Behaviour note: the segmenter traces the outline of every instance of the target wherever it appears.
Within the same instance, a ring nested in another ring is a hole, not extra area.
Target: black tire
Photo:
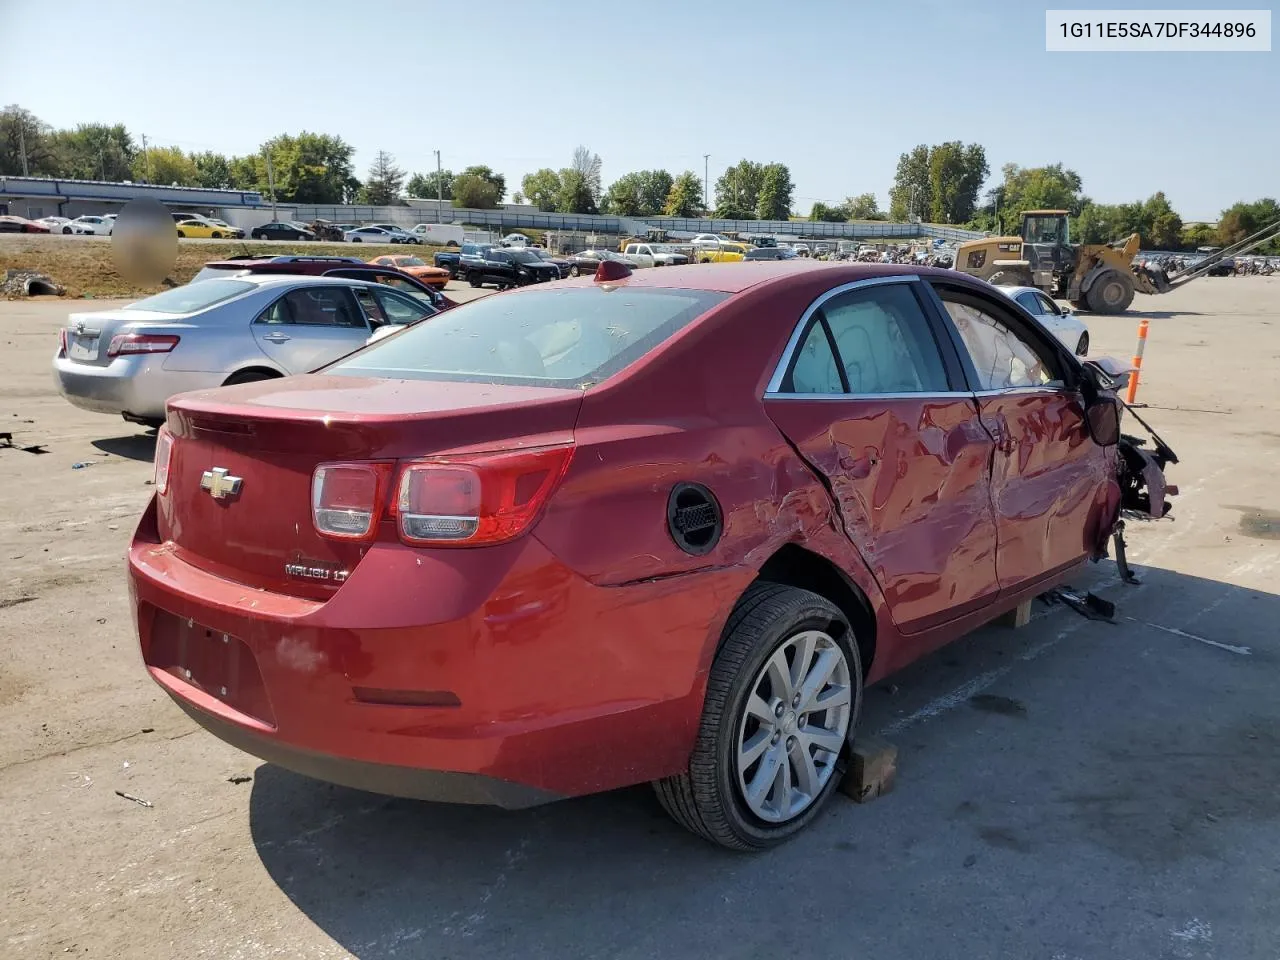
[[[1081,334],[1076,347],[1075,352],[1077,356],[1086,356],[1089,348],[1089,335],[1087,331]]]
[[[1086,295],[1086,299],[1092,312],[1103,314],[1118,314],[1127,309],[1134,297],[1134,285],[1129,277],[1117,270],[1108,270],[1096,278]]]
[[[862,669],[851,627],[842,613],[828,600],[807,590],[763,581],[751,585],[738,602],[725,627],[724,637],[711,667],[698,737],[686,772],[653,783],[661,805],[678,824],[714,843],[735,850],[763,849],[785,841],[807,826],[820,812],[843,776],[849,740],[856,725],[862,698]],[[754,679],[768,658],[794,634],[807,629],[824,629],[840,647],[850,668],[851,709],[845,745],[834,773],[806,810],[787,822],[770,824],[751,813],[740,795],[734,770],[735,730]]]
[[[278,378],[278,375],[257,370],[247,370],[232,375],[224,381],[223,386],[228,386],[261,381]]]
[[[1023,271],[1005,269],[995,270],[988,280],[989,284],[1001,286],[1034,286],[1033,278],[1027,273]]]
[[[361,238],[359,237],[353,237],[351,242],[355,243],[359,243],[363,242]]]
[[[448,240],[446,244],[446,248],[451,249],[456,249],[460,246],[456,241],[452,240]]]
[[[576,277],[580,276],[580,270],[579,266],[575,264],[570,267],[569,272],[569,277]]]
[[[185,238],[185,234],[182,230],[178,230],[177,233],[178,238]]]
[[[481,288],[483,285],[483,279],[476,276],[472,276],[468,278],[469,285],[474,288]]]
[[[65,235],[71,235],[73,232],[72,228],[63,226],[62,233]]]
[[[211,235],[213,239],[222,239],[222,233],[217,231],[213,231]]]

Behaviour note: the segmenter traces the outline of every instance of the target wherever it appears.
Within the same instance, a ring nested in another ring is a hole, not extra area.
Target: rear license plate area
[[[274,717],[256,659],[248,645],[237,637],[157,609],[153,617],[150,641],[143,656],[149,666],[166,671],[176,678],[238,711],[264,723],[275,726]]]
[[[99,336],[72,335],[70,339],[68,353],[69,358],[73,360],[84,360],[91,361],[97,359],[99,346]]]

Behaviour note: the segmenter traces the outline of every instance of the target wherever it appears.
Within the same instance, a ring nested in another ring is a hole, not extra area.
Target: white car
[[[694,247],[703,245],[717,247],[729,242],[720,236],[713,234],[701,234],[694,237],[691,242]]]
[[[666,244],[632,243],[626,245],[623,256],[635,266],[642,267],[681,265],[689,262],[689,258],[675,250],[675,248]]]
[[[529,237],[521,233],[516,232],[503,237],[500,242],[501,246],[508,247],[523,247],[531,245],[532,241]]]
[[[1086,356],[1089,348],[1089,335],[1087,325],[1067,307],[1062,306],[1037,288],[1022,286],[997,286],[996,288],[1030,312],[1041,324],[1069,349],[1080,356]]]
[[[47,227],[51,233],[61,233],[63,226],[71,222],[70,218],[58,216],[49,216],[33,221]]]
[[[61,234],[92,235],[111,235],[114,225],[115,215],[105,215],[103,216],[82,216],[64,223],[60,228]]]
[[[807,257],[810,255],[810,247],[805,243],[795,243],[793,248],[798,256]]]

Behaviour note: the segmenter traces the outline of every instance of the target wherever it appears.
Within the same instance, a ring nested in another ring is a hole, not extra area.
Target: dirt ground
[[[0,430],[45,453],[0,448],[0,629],[0,956],[7,958],[347,958],[713,957],[1044,958],[1275,959],[1280,941],[1280,705],[1280,589],[1280,499],[1274,473],[1280,458],[1280,278],[1202,280],[1122,318],[1088,317],[1095,353],[1132,354],[1138,317],[1152,321],[1140,398],[1145,414],[1177,451],[1175,520],[1132,527],[1130,548],[1144,585],[1123,586],[1107,561],[1079,580],[1120,605],[1116,625],[1087,621],[1060,607],[1039,606],[1026,629],[984,628],[869,692],[862,729],[884,735],[901,749],[897,791],[865,807],[838,797],[822,820],[790,844],[761,856],[727,856],[667,822],[645,787],[514,813],[396,801],[320,784],[258,762],[197,729],[145,675],[135,644],[121,556],[148,496],[153,442],[144,429],[74,409],[55,394],[50,371],[56,328],[79,304],[63,301],[0,303]]]

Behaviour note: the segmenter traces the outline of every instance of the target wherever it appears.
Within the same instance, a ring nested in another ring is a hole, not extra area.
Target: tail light
[[[565,473],[571,458],[573,446],[568,445],[410,463],[402,470],[395,507],[401,539],[410,544],[449,546],[489,545],[518,537],[532,524]]]
[[[61,328],[59,331],[59,346],[58,357],[66,357],[68,354],[68,332],[66,328]]]
[[[162,427],[157,436],[155,450],[154,469],[154,483],[157,494],[164,495],[167,491],[170,462],[173,444],[173,437]]]
[[[178,343],[180,338],[175,335],[121,334],[113,337],[108,347],[107,356],[111,358],[120,355],[160,353],[171,352]]]
[[[386,499],[387,478],[390,472],[390,464],[324,464],[315,469],[312,485],[312,505],[313,523],[318,533],[331,538],[357,540],[373,535],[379,517],[381,505]]]

